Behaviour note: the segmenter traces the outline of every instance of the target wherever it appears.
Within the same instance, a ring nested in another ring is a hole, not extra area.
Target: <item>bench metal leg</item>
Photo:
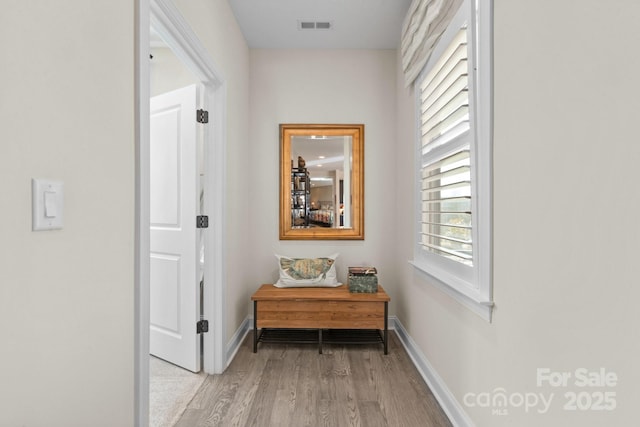
[[[384,354],[387,355],[388,353],[388,302],[385,301],[384,306]]]
[[[254,306],[253,315],[254,319],[253,324],[253,353],[257,353],[258,332],[257,331],[257,301],[254,301]]]

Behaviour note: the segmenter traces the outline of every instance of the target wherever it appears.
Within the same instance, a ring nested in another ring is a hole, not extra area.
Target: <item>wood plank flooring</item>
[[[367,427],[428,427],[452,426],[416,369],[393,331],[389,331],[389,354],[384,356],[381,345],[324,345],[322,354],[318,354],[317,344],[272,344],[260,343],[256,355],[252,351],[252,333],[248,334],[232,363],[223,374],[208,377],[178,422],[175,427],[234,426],[283,427],[321,426],[334,427],[354,426]]]

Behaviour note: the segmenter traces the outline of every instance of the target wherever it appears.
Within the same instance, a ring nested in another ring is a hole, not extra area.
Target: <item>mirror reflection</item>
[[[363,185],[363,125],[281,125],[281,196],[280,239],[287,239],[363,239],[363,213],[362,209]]]
[[[310,227],[351,228],[352,224],[351,195],[350,186],[352,137],[347,135],[328,136],[324,135],[301,135],[291,137],[292,185],[292,197],[291,222],[293,228]]]

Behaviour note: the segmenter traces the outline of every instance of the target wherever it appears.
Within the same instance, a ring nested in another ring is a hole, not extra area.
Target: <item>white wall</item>
[[[640,40],[636,19],[640,14],[638,2],[620,1],[614,6],[596,1],[538,3],[495,0],[494,269],[495,320],[490,325],[429,284],[406,263],[412,254],[411,213],[399,207],[412,205],[412,187],[399,185],[397,263],[400,267],[396,301],[398,318],[477,426],[568,426],[632,425],[637,423],[636,404],[640,399],[639,341],[637,336],[640,265],[637,261],[638,228],[637,224],[640,147],[635,126],[640,105],[640,91],[636,83],[640,62],[637,50]],[[463,406],[465,393],[491,393],[502,387],[508,395],[528,392],[554,394],[550,411],[544,414],[509,406],[507,416],[493,415],[490,408]],[[595,372],[602,367],[618,376],[616,387],[581,388],[574,385],[575,375],[564,388],[536,387],[537,367],[573,373],[581,367]],[[411,91],[398,89],[399,142],[396,170],[398,183],[411,178],[413,103]],[[616,392],[617,408],[612,411],[564,411],[567,392],[605,392]]]
[[[199,83],[198,79],[192,73],[176,56],[170,48],[164,47],[151,47],[151,54],[153,57],[150,61],[150,92],[151,96],[162,94],[167,92],[194,84]]]
[[[277,279],[277,262],[274,253],[293,256],[321,256],[339,252],[337,271],[339,280],[346,281],[347,266],[369,264],[378,267],[381,284],[394,296],[392,251],[386,243],[393,239],[395,181],[392,162],[395,157],[395,50],[251,50],[251,96],[250,125],[251,151],[248,161],[251,167],[245,170],[251,177],[248,196],[251,200],[250,213],[250,226],[253,249],[250,253],[252,281],[249,285],[252,293],[263,283],[274,283]],[[279,241],[279,123],[365,123],[365,241]]]
[[[0,20],[0,180],[2,199],[0,203],[0,347],[0,426],[63,426],[133,426],[134,417],[134,97],[134,2],[36,1],[4,2]],[[52,178],[64,181],[64,230],[31,232],[31,178]]]
[[[339,188],[334,192],[334,185],[326,185],[324,186],[312,187],[310,193],[310,197],[311,203],[315,205],[320,210],[320,203],[324,201],[324,204],[330,204],[331,208],[335,203],[335,198],[338,197]]]
[[[0,180],[3,184],[0,217],[0,334],[0,377],[0,426],[134,426],[134,242],[135,162],[134,3],[124,2],[93,3],[71,0],[61,4],[43,1],[11,2],[0,15],[0,112]],[[244,167],[248,141],[248,50],[226,0],[176,2],[225,78],[227,97],[227,181],[245,187]],[[228,228],[228,337],[237,329],[247,313],[245,270],[233,267],[239,264],[249,242],[247,224],[248,203],[244,196],[230,191],[227,204]],[[31,182],[32,177],[59,179],[65,182],[65,227],[61,231],[31,232]]]

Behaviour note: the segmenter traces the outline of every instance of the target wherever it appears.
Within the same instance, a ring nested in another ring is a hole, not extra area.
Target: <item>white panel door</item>
[[[196,137],[196,85],[151,97],[150,140],[150,347],[151,354],[194,372],[200,371],[200,340],[196,330],[196,324],[199,319],[200,296],[198,278],[196,214],[198,199],[197,195],[198,179]]]

